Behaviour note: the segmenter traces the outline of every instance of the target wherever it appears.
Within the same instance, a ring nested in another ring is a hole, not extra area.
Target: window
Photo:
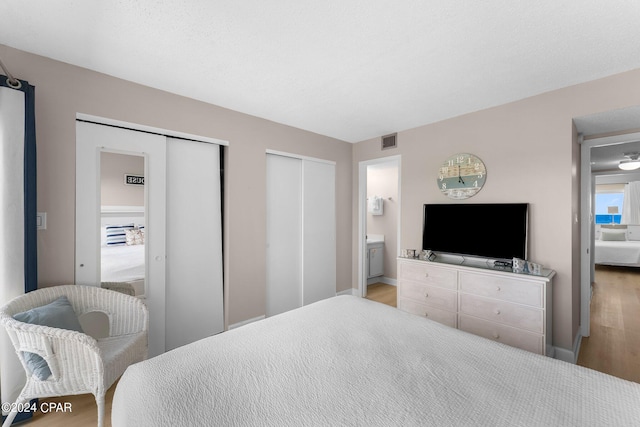
[[[597,192],[595,199],[595,220],[596,224],[610,224],[614,223],[619,224],[621,221],[624,197],[624,192]]]

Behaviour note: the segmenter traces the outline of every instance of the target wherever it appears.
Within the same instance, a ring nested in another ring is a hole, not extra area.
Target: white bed
[[[137,296],[143,296],[145,292],[145,250],[144,239],[134,244],[127,244],[128,232],[135,229],[144,231],[144,209],[140,207],[120,206],[103,206],[101,216],[101,274],[100,279],[103,287],[114,289],[120,289]]]
[[[101,282],[131,282],[145,278],[145,245],[117,245],[115,246],[105,246],[101,247]]]
[[[608,241],[596,240],[595,245],[594,260],[595,264],[622,266],[640,267],[640,241]]]
[[[432,425],[437,426],[483,425],[492,426],[557,425],[568,426],[637,425],[640,418],[640,385],[567,363],[499,344],[372,301],[350,296],[341,296],[326,300],[196,342],[129,367],[118,384],[113,401],[112,422],[113,427],[134,426],[258,425],[291,426],[313,425],[350,426]]]
[[[596,225],[596,236],[594,254],[594,260],[595,264],[619,266],[640,267],[640,226],[636,225]]]

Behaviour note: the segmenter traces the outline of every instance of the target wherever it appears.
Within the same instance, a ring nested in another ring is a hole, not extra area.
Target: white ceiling
[[[219,0],[215,1],[45,0],[1,0],[0,5],[0,43],[132,81],[346,141],[354,142],[411,128],[567,86],[640,67],[640,1],[636,0],[486,0],[482,1],[372,0]]]
[[[626,160],[625,153],[640,153],[640,140],[631,137],[631,133],[636,134],[640,127],[640,106],[632,106],[626,108],[598,113],[574,118],[574,122],[579,133],[586,137],[590,137],[623,133],[619,138],[619,143],[591,148],[591,172],[601,174],[628,175],[637,175],[638,171],[622,171],[618,167],[621,160]]]

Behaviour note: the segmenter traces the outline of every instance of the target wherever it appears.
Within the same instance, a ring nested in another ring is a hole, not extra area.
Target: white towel
[[[377,196],[373,196],[369,198],[368,205],[368,212],[372,214],[373,215],[383,215],[383,200],[381,197]]]

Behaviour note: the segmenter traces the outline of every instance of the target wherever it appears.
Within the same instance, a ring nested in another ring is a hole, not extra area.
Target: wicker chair
[[[15,298],[0,309],[0,321],[5,327],[18,355],[25,351],[38,354],[47,361],[52,374],[47,380],[41,380],[30,374],[24,361],[19,357],[27,374],[26,384],[15,402],[20,404],[36,398],[92,393],[95,397],[98,409],[98,426],[103,427],[104,415],[105,393],[122,374],[129,365],[146,359],[148,347],[148,310],[140,299],[117,292],[90,286],[65,285],[40,289]],[[103,312],[109,317],[109,337],[97,340],[84,333],[24,323],[13,319],[12,315],[48,304],[63,295],[67,297],[78,316],[91,312]],[[2,427],[10,426],[17,413],[10,412]]]

